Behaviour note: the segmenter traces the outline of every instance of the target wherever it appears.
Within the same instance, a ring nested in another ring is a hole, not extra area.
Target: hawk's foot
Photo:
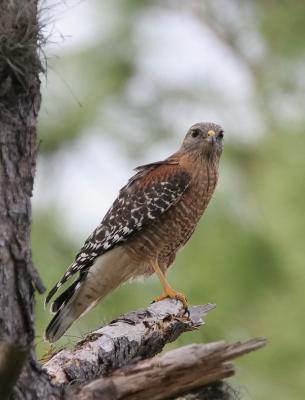
[[[177,292],[173,289],[171,288],[165,288],[167,289],[166,292],[164,292],[159,296],[155,298],[154,297],[154,302],[160,301],[165,299],[168,298],[179,300],[182,302],[183,306],[186,311],[187,314],[188,310],[188,304],[186,296],[183,293]]]

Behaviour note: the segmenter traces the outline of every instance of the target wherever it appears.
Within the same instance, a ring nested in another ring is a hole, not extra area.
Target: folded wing
[[[88,238],[79,252],[76,256],[74,261],[60,280],[52,289],[49,293],[46,299],[47,304],[60,287],[70,278],[79,272],[78,282],[85,279],[87,272],[95,259],[119,244],[125,242],[130,237],[134,235],[169,209],[172,205],[176,204],[187,189],[191,178],[188,172],[174,159],[167,159],[167,160],[141,166],[136,169],[138,171],[120,191],[118,196],[100,224]],[[52,311],[56,312],[62,304],[59,297],[53,304]]]

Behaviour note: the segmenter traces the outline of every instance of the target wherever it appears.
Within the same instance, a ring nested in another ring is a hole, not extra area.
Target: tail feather
[[[82,279],[83,278],[79,278],[70,286],[60,295],[55,299],[51,305],[51,311],[52,313],[56,313],[68,303],[68,302],[76,291],[79,286]]]
[[[87,312],[114,290],[129,279],[139,274],[139,266],[130,261],[129,255],[124,250],[124,248],[117,247],[97,258],[88,271],[84,274],[80,274],[79,278],[59,296],[56,299],[52,305],[51,310],[56,313],[47,328],[45,334],[45,338],[50,342],[55,342],[61,337],[72,324],[76,320]]]
[[[51,299],[52,298],[59,288],[59,284],[56,284],[49,292],[45,300],[45,308],[46,306],[50,301]]]
[[[58,311],[50,322],[45,332],[45,339],[52,343],[57,341],[66,331],[72,324],[74,322],[75,318],[73,310],[73,303],[69,303]]]
[[[78,317],[79,315],[76,314],[75,304],[75,300],[78,296],[78,292],[81,286],[81,282],[83,281],[83,277],[81,276],[59,296],[55,299],[51,306],[51,312],[56,313],[50,322],[45,332],[45,339],[52,343],[58,340]]]

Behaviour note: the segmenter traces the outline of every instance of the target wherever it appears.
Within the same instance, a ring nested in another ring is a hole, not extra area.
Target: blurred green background
[[[221,178],[213,199],[194,236],[178,257],[168,279],[175,288],[187,294],[190,304],[217,303],[217,308],[206,317],[207,325],[197,332],[185,334],[168,348],[197,341],[242,340],[255,336],[266,336],[269,341],[268,347],[237,361],[239,372],[233,382],[240,389],[244,399],[304,399],[305,395],[305,303],[304,299],[305,277],[304,261],[305,137],[303,130],[305,119],[305,3],[285,1],[182,1],[89,0],[80,2],[49,2],[42,15],[46,22],[48,73],[43,78],[43,100],[39,124],[40,151],[35,186],[32,238],[34,261],[49,290],[66,269],[84,240],[97,225],[136,165],[161,159],[177,149],[188,127],[196,122],[211,120],[221,124],[225,131],[225,148],[221,163]],[[161,290],[155,277],[144,282],[125,285],[73,326],[57,346],[72,344],[86,333],[127,311],[147,306]],[[41,336],[51,316],[43,307],[44,296],[37,296],[37,349],[40,356],[48,349]]]

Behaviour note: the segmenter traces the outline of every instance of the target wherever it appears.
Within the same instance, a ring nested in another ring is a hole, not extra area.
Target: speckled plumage
[[[71,324],[76,319],[93,306],[123,282],[131,278],[150,275],[154,272],[154,262],[164,274],[173,262],[177,252],[190,238],[214,191],[218,177],[218,166],[222,148],[223,131],[218,125],[210,123],[200,123],[192,126],[188,132],[180,149],[165,160],[138,167],[137,172],[122,189],[101,223],[89,237],[62,278],[49,293],[46,301],[48,302],[58,289],[69,279],[79,273],[79,278],[52,303],[51,310],[57,313],[46,330],[46,338],[51,341],[57,340]]]

